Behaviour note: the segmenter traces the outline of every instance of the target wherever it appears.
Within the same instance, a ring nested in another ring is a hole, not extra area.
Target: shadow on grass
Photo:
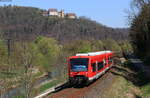
[[[113,69],[116,70],[111,72],[112,74],[124,77],[126,80],[130,81],[135,85],[140,87],[145,85],[149,83],[150,83],[150,78],[148,77],[146,77],[145,72],[144,72],[140,69],[138,68],[133,64],[129,61],[127,61],[127,63],[126,61],[124,65],[116,66],[114,66]],[[132,70],[130,71],[126,70],[128,69]]]
[[[137,95],[135,95],[135,98],[143,98]]]

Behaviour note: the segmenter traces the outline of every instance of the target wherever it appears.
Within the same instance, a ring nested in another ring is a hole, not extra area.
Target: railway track
[[[67,83],[63,85],[59,88],[56,88],[56,91],[50,95],[45,98],[102,98],[103,94],[107,92],[106,91],[110,88],[109,87],[114,81],[114,77],[111,73],[111,71],[114,69],[112,68],[98,79],[92,83],[88,86],[84,86],[84,85],[72,87],[68,86]]]

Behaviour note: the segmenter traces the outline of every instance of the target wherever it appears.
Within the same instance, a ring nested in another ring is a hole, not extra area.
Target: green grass
[[[11,98],[25,98],[25,96],[21,95],[17,95],[19,96],[14,96]]]
[[[137,72],[137,74],[136,78],[138,79],[138,83],[140,84],[144,84],[144,86],[140,87],[141,92],[141,96],[146,97],[150,96],[150,83],[145,85],[145,82],[146,84],[148,79],[150,79],[146,77],[144,72],[141,70]],[[133,65],[130,60],[129,60],[125,63],[126,67],[128,64],[128,68],[133,69],[135,68],[131,66]],[[150,61],[148,60],[146,61],[145,59],[144,64],[146,65],[150,64]]]
[[[0,70],[0,78],[14,78],[20,75],[20,73],[21,75],[24,70],[20,68],[21,69],[11,69],[10,71],[6,70]]]
[[[142,95],[143,96],[150,96],[150,83],[141,87]]]
[[[17,76],[19,74],[15,73],[5,72],[0,72],[0,78],[13,78]]]
[[[141,93],[140,96],[145,97],[143,98],[148,98],[149,95],[150,97],[150,83],[146,84],[144,83],[146,83],[149,78],[146,77],[144,72],[141,70],[137,72],[136,78],[138,79],[138,83],[140,84],[144,84],[142,87],[135,86],[140,89]],[[129,66],[128,67],[128,68],[133,69],[135,68],[131,66],[133,65],[130,60],[129,60],[125,63],[125,67]],[[148,63],[147,61],[145,65],[149,63],[150,64],[149,60]],[[144,61],[144,63],[145,63],[145,62]]]
[[[39,88],[40,90],[40,92],[42,92],[56,85],[56,83],[57,85],[59,81],[57,80],[53,80],[52,82],[48,83],[47,83],[43,85]]]
[[[36,78],[39,77],[44,73],[40,71],[41,72],[39,72],[33,75],[35,76],[32,77]]]
[[[104,98],[127,98],[127,93],[131,90],[129,89],[134,88],[134,85],[130,82],[123,78],[124,77],[117,76],[115,80],[109,88],[106,93],[103,97]]]

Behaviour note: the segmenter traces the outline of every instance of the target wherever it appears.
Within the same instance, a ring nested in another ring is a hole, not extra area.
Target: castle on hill
[[[73,19],[77,18],[76,14],[74,13],[65,13],[64,10],[58,11],[59,10],[52,8],[54,9],[51,8],[49,9],[47,10],[49,11],[43,11],[43,16],[53,16],[61,18],[66,18]]]

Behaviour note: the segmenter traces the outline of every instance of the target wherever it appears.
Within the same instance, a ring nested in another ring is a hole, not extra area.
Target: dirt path
[[[109,89],[110,85],[111,86],[115,79],[115,76],[114,75],[110,73],[110,71],[108,72],[96,81],[87,87],[79,88],[67,88],[60,91],[56,93],[50,94],[52,95],[46,98],[104,98],[105,95]]]

